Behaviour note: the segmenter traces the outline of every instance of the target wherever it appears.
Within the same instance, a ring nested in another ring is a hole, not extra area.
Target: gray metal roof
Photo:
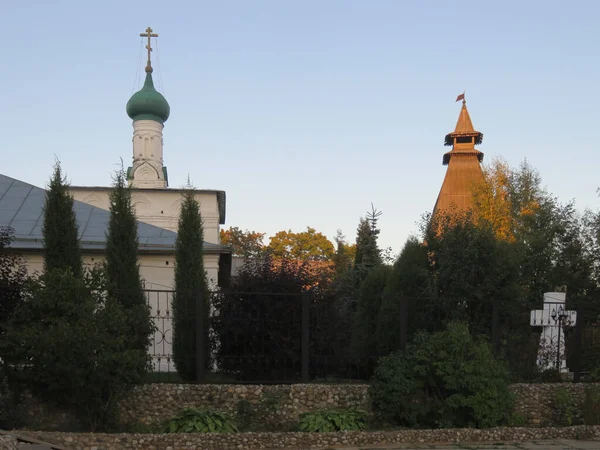
[[[40,188],[4,175],[0,174],[0,226],[9,226],[14,229],[15,238],[11,245],[12,248],[27,250],[43,249],[42,225],[46,191]],[[109,211],[78,201],[74,201],[74,208],[79,227],[80,244],[83,250],[103,250],[106,242],[106,233],[110,216]],[[138,236],[140,251],[155,252],[173,252],[177,233],[142,222],[138,221]],[[204,242],[204,248],[206,253],[220,253],[229,251],[225,246]]]

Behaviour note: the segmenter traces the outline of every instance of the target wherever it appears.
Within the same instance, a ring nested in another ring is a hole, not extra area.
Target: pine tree
[[[82,259],[78,236],[78,224],[73,209],[74,201],[68,190],[68,185],[62,173],[60,163],[57,161],[54,167],[54,172],[47,191],[44,209],[44,221],[42,231],[45,250],[44,271],[48,273],[55,269],[70,269],[76,278],[82,277],[83,273]]]
[[[146,352],[150,343],[150,335],[154,329],[142,285],[137,257],[138,245],[137,223],[132,204],[130,188],[126,186],[125,173],[121,170],[115,175],[114,187],[110,195],[110,216],[106,240],[106,250],[104,266],[109,297],[122,307],[127,317],[128,333],[128,338],[131,350],[142,350]]]
[[[209,293],[203,261],[203,228],[200,207],[188,182],[188,187],[183,194],[175,250],[175,293],[173,301],[173,359],[179,375],[186,380],[194,380],[196,376],[196,335],[199,326],[196,322],[196,312],[200,296],[203,295],[206,316],[208,311],[209,299]],[[205,327],[206,341],[208,347],[208,327]]]

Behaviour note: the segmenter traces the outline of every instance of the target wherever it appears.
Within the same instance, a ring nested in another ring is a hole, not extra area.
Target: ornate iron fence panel
[[[152,320],[155,326],[155,330],[151,346],[149,350],[152,357],[153,370],[158,373],[176,373],[172,358],[173,330],[172,305],[173,295],[173,291],[149,290],[145,290],[145,292]]]

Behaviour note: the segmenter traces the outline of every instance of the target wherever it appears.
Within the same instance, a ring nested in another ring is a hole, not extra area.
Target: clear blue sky
[[[126,101],[141,85],[144,61],[139,34],[149,25],[159,34],[155,82],[171,104],[171,116],[164,129],[164,154],[172,188],[183,185],[189,172],[195,187],[227,191],[227,224],[272,234],[283,229],[302,230],[311,225],[332,239],[338,227],[353,241],[359,217],[369,209],[371,201],[383,211],[381,243],[398,251],[422,214],[432,209],[445,174],[443,136],[453,129],[461,106],[454,98],[466,88],[468,105],[475,128],[484,133],[485,162],[502,155],[512,166],[526,158],[540,172],[548,189],[564,201],[575,198],[579,207],[598,208],[600,96],[600,1],[354,1],[350,0],[254,1],[38,1],[0,3],[0,119],[2,135],[1,173],[44,187],[56,154],[73,185],[107,185],[122,156],[126,166],[131,160],[131,122],[125,112]]]

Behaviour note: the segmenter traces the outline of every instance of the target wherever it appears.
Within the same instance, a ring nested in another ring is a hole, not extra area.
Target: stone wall
[[[209,406],[234,415],[245,414],[247,418],[266,427],[287,427],[295,425],[302,413],[325,408],[357,408],[368,410],[367,385],[349,384],[340,385],[332,384],[258,385],[207,385],[149,384],[137,388],[132,395],[120,405],[121,419],[124,423],[140,422],[145,425],[158,425],[171,418],[183,409],[190,407]]]
[[[585,393],[586,389],[595,385],[600,389],[600,384],[582,383],[546,383],[542,384],[515,384],[510,387],[515,396],[515,412],[521,415],[527,426],[564,425],[563,421],[566,417],[561,417],[561,412],[557,408],[557,394],[561,391],[566,392],[567,399],[580,414],[575,418],[580,418],[582,408],[585,397]]]
[[[75,415],[56,407],[42,402],[35,398],[28,392],[20,392],[18,402],[5,392],[0,394],[0,429],[4,427],[9,429],[20,426],[25,427],[29,429],[51,431],[81,431],[82,429]]]
[[[120,420],[124,426],[141,426],[155,429],[185,408],[208,406],[234,415],[237,422],[244,421],[251,424],[253,430],[276,431],[291,431],[296,429],[299,418],[302,413],[325,408],[357,408],[369,411],[368,385],[350,384],[241,385],[147,384],[136,388],[133,393],[120,403]],[[564,391],[575,410],[581,411],[586,389],[593,384],[557,383],[541,384],[515,384],[510,387],[515,394],[515,411],[522,420],[522,426],[539,427],[557,425],[566,426],[564,412],[558,411],[556,400],[558,391]],[[27,419],[25,425],[30,429],[53,431],[78,431],[77,422],[73,417],[60,411],[37,404],[28,396],[21,415]],[[600,384],[596,384],[595,388],[600,389]]]
[[[154,384],[140,387],[121,406],[123,422],[131,422],[138,421],[146,425],[155,425],[165,421],[186,407],[209,406],[234,414],[241,408],[248,409],[257,421],[275,427],[286,427],[297,422],[301,413],[324,408],[356,408],[369,410],[368,385],[343,385],[307,384],[262,386]],[[585,395],[585,390],[592,384],[574,383],[547,383],[545,384],[515,384],[510,387],[515,396],[515,410],[527,426],[538,426],[565,425],[556,404],[557,393],[563,389],[576,409],[581,410]]]
[[[185,434],[82,434],[47,432],[28,433],[34,437],[71,449],[82,450],[88,449],[101,450],[140,450],[144,449],[163,450],[175,450],[199,448],[206,450],[238,450],[266,448],[322,448],[342,446],[370,446],[390,444],[425,443],[455,444],[460,443],[492,443],[554,439],[567,439],[600,440],[600,426],[580,426],[560,428],[496,428],[483,430],[473,429],[405,430],[384,432],[292,433]]]
[[[0,434],[0,449],[5,450],[17,450],[17,439],[9,434]]]

